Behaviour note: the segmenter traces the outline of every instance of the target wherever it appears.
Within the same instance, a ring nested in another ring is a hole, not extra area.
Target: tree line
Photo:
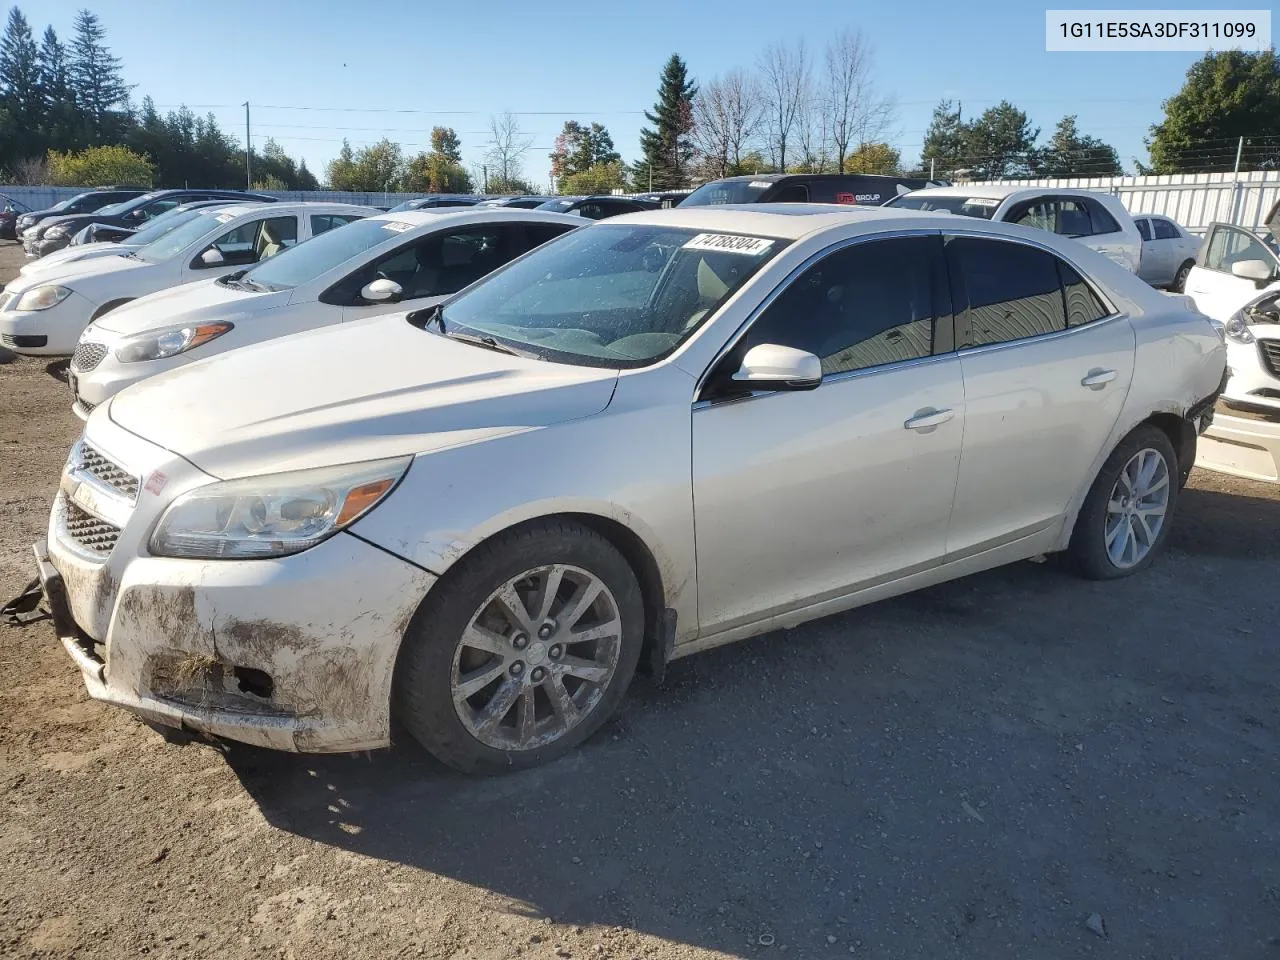
[[[894,145],[898,107],[876,78],[873,47],[860,29],[839,30],[818,50],[798,41],[774,41],[750,63],[699,84],[680,55],[672,53],[660,73],[656,100],[640,133],[640,158],[626,165],[605,125],[573,119],[565,122],[550,155],[553,186],[564,193],[678,189],[721,176],[775,172],[904,174],[954,179],[1102,176],[1123,172],[1116,148],[1080,130],[1076,115],[1064,116],[1044,142],[1024,111],[1007,99],[966,119],[961,103],[943,99],[935,107],[918,161],[906,161]],[[11,8],[0,41],[0,180],[88,185],[123,181],[160,186],[239,186],[245,184],[245,148],[209,114],[200,118],[184,107],[162,114],[148,95],[136,106],[97,16],[81,9],[67,44],[48,26],[38,43],[19,7]],[[1230,170],[1239,147],[1243,168],[1280,164],[1280,59],[1271,51],[1210,53],[1192,66],[1181,89],[1163,104],[1164,118],[1149,130],[1150,166],[1138,165],[1138,172],[1167,173]],[[461,141],[453,128],[438,126],[431,131],[430,150],[409,155],[389,137],[355,150],[346,140],[325,171],[326,186],[339,191],[537,193],[522,168],[533,141],[511,113],[492,116],[481,164],[463,165]],[[249,156],[255,188],[311,190],[321,186],[303,160],[296,161],[271,138]]]

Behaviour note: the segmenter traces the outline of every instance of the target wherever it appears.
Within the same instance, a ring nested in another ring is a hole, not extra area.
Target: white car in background
[[[461,207],[385,213],[349,224],[243,272],[231,274],[216,281],[173,288],[129,303],[94,322],[82,334],[68,370],[74,393],[73,410],[81,417],[135,381],[230,350],[305,330],[396,311],[429,306],[550,239],[583,225],[583,218],[538,211],[481,209]]]
[[[1223,325],[1228,351],[1228,380],[1213,422],[1203,439],[1197,464],[1208,468],[1260,480],[1280,482],[1280,243],[1280,202],[1267,217],[1268,232],[1261,237],[1246,228],[1223,223],[1212,223],[1196,263],[1187,277],[1186,292],[1203,312]]]
[[[1166,287],[1175,292],[1183,292],[1188,274],[1194,265],[1202,240],[1172,219],[1161,215],[1147,214],[1135,214],[1134,221],[1143,242],[1139,276],[1153,286]]]
[[[494,773],[531,766],[563,754],[592,734],[617,708],[642,657],[655,664],[1049,551],[1090,579],[1118,578],[1148,567],[1169,535],[1203,415],[1221,385],[1226,350],[1207,318],[1082,245],[1035,230],[878,207],[767,205],[660,209],[592,223],[541,246],[432,309],[307,331],[143,380],[95,411],[68,459],[36,563],[53,624],[92,696],[161,722],[286,751],[349,751],[387,745],[393,716],[444,763]]]
[[[1074,239],[1106,256],[1132,272],[1138,273],[1142,252],[1142,239],[1132,217],[1119,199],[1109,194],[1084,190],[987,185],[959,185],[916,190],[893,198],[883,205],[897,208],[941,212],[1033,227]]]
[[[0,344],[20,354],[65,356],[73,353],[80,336],[91,321],[132,300],[163,289],[227,274],[268,258],[313,235],[379,212],[375,208],[329,203],[243,204],[200,212],[196,218],[127,255],[64,264],[61,269],[38,273],[10,284],[0,297]]]
[[[97,241],[84,244],[74,244],[48,254],[38,259],[26,262],[19,270],[19,277],[28,277],[38,273],[61,269],[66,264],[94,259],[104,256],[123,256],[151,243],[180,226],[194,219],[203,211],[234,206],[245,201],[218,200],[214,201],[199,201],[176,207],[157,216],[140,229],[120,241]]]

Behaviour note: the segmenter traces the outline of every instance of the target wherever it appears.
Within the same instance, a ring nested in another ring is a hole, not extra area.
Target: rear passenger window
[[[1076,270],[1066,263],[1059,260],[1058,265],[1062,286],[1068,327],[1082,326],[1109,315],[1111,311],[1107,308]]]
[[[1084,201],[1092,218],[1092,234],[1102,234],[1120,232],[1121,228],[1119,224],[1102,203],[1091,198]]]
[[[952,291],[957,307],[967,303],[967,332],[960,344],[969,346],[981,346],[1019,340],[1064,330],[1067,325],[1066,311],[1055,257],[1044,251],[1018,243],[969,237],[950,237],[945,244],[953,284],[960,284]]]
[[[310,220],[312,236],[316,236],[362,218],[356,215],[311,215]]]
[[[1154,229],[1154,235],[1156,239],[1178,239],[1180,235],[1173,225],[1168,221],[1154,218],[1151,222]]]
[[[832,253],[796,278],[756,321],[735,350],[739,360],[753,345],[773,343],[808,351],[821,359],[824,376],[925,357],[935,352],[936,293],[945,298],[935,237],[911,237],[859,243]]]
[[[564,224],[529,223],[520,225],[521,238],[513,246],[512,257],[517,256],[563,234],[575,228]]]
[[[775,203],[808,202],[809,198],[808,186],[802,183],[797,183],[782,187],[769,201]]]
[[[1153,239],[1152,233],[1149,225],[1149,221],[1145,219],[1137,219],[1135,223],[1142,240],[1149,241]]]

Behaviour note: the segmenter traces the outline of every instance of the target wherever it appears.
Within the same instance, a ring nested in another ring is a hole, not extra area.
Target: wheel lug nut
[[[559,643],[551,646],[548,652],[550,657],[553,659],[559,659],[563,653],[563,649]]]
[[[538,630],[538,635],[540,639],[546,639],[551,636],[555,629],[555,625],[554,621],[547,621],[540,626]]]
[[[519,677],[524,673],[525,667],[524,663],[521,661],[515,661],[510,667],[510,672],[513,677]]]
[[[523,650],[529,645],[529,638],[526,634],[518,633],[512,637],[512,645],[518,650]]]
[[[536,683],[541,682],[545,675],[545,670],[541,667],[536,667],[531,673],[531,679]]]

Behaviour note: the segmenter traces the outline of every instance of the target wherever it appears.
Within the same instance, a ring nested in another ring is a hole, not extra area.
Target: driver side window
[[[247,221],[228,231],[214,241],[207,249],[215,249],[222,255],[224,264],[247,264],[259,262],[295,244],[297,240],[297,219],[292,216]],[[194,267],[206,266],[197,258]]]
[[[735,369],[747,351],[758,344],[770,343],[793,347],[815,354],[821,360],[824,376],[928,357],[950,349],[950,327],[941,257],[941,239],[936,236],[916,236],[856,243],[830,254],[803,272],[766,308],[732,352],[731,367]]]
[[[1207,249],[1204,266],[1208,269],[1230,274],[1234,263],[1250,260],[1259,260],[1271,266],[1275,272],[1276,258],[1261,241],[1243,229],[1222,225],[1214,228]]]
[[[492,225],[431,233],[388,253],[345,278],[323,297],[324,301],[350,306],[367,303],[359,294],[364,286],[376,279],[388,279],[402,287],[401,301],[452,294],[491,272],[510,258],[507,226]]]

